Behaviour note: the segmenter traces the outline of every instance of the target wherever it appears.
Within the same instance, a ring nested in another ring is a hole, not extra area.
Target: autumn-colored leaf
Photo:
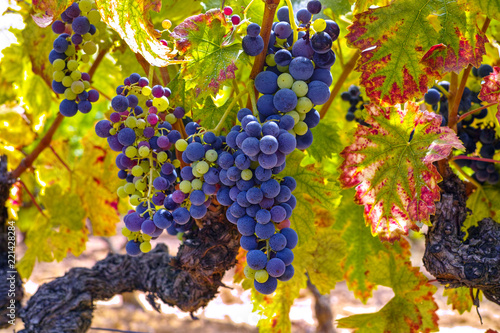
[[[225,15],[218,9],[201,14],[189,17],[174,29],[172,35],[176,40],[176,45],[183,58],[187,62],[182,65],[182,70],[183,76],[189,89],[195,89],[197,95],[208,90],[215,93],[225,81],[235,78],[236,62],[242,51],[240,42],[233,42],[233,28],[231,23],[227,21]]]
[[[471,308],[473,304],[473,299],[471,296],[471,289],[466,287],[459,287],[457,288],[449,288],[444,290],[443,295],[447,297],[447,304],[451,304],[453,309],[458,311],[461,315],[466,311],[470,312]]]
[[[480,93],[478,97],[483,101],[490,103],[500,103],[500,71],[500,67],[493,67],[493,72],[489,75],[483,78],[484,82],[482,83]],[[497,104],[497,111],[496,116],[498,121],[500,122],[500,104]]]
[[[392,288],[395,295],[379,312],[355,315],[338,320],[340,328],[353,328],[356,333],[367,333],[384,332],[388,333],[411,332],[433,332],[438,330],[436,311],[438,307],[433,296],[437,288],[429,284],[427,279],[416,267],[412,267],[406,256],[397,254],[393,252],[380,252],[378,257],[368,263],[368,278],[378,285],[382,285]]]
[[[395,107],[383,108],[372,104],[365,106],[369,116],[365,121],[369,126],[359,125],[354,135],[356,141],[341,152],[341,156],[345,159],[340,168],[341,173],[340,180],[343,187],[347,188],[356,186],[355,202],[365,206],[365,221],[371,226],[373,234],[378,234],[382,239],[391,240],[398,239],[401,234],[407,234],[409,229],[419,230],[415,221],[428,222],[429,216],[435,212],[435,203],[440,197],[438,183],[441,178],[433,163],[448,156],[452,148],[463,149],[461,142],[449,127],[440,127],[441,117],[432,112],[420,111],[417,104],[408,102],[403,110]]]
[[[460,0],[457,2],[462,3],[467,5],[471,7],[478,12],[486,16],[491,19],[500,20],[500,0]]]
[[[205,100],[204,105],[200,108],[193,110],[193,121],[199,121],[200,126],[210,129],[214,129],[218,124],[228,107],[234,99],[230,97],[223,105],[219,106],[216,105],[212,97],[208,96]],[[232,108],[229,113],[225,119],[221,128],[223,132],[227,133],[231,128],[234,124],[239,107],[236,103]]]
[[[135,53],[140,53],[152,66],[163,67],[178,61],[172,59],[175,55],[170,48],[162,44],[159,40],[160,35],[155,30],[153,25],[149,19],[149,10],[159,11],[161,7],[161,1],[129,0],[96,0],[97,7],[104,22],[114,29]]]
[[[43,28],[47,27],[51,24],[55,17],[58,17],[65,9],[68,4],[68,0],[33,0],[32,3],[35,14],[32,14],[33,21],[39,26]]]
[[[368,97],[392,105],[405,102],[413,97],[420,97],[427,91],[427,87],[433,83],[433,79],[440,78],[442,71],[457,70],[469,64],[479,66],[484,51],[485,36],[478,31],[472,20],[458,4],[445,0],[423,2],[418,0],[408,1],[394,1],[390,5],[371,9],[356,15],[346,37],[349,43],[362,51],[356,68],[361,74],[360,82],[366,89]],[[436,15],[440,26],[437,32],[429,23],[430,15]]]

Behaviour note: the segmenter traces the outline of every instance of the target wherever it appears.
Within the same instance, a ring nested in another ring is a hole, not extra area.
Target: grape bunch
[[[500,137],[496,137],[495,122],[488,122],[484,120],[488,115],[488,110],[485,108],[478,112],[473,113],[469,115],[457,124],[457,133],[465,148],[465,156],[469,155],[487,159],[492,159],[496,151],[500,149]],[[480,80],[491,73],[493,69],[490,65],[484,64],[477,68],[472,69],[473,76],[470,83],[470,87],[465,87],[459,103],[458,114],[460,116],[470,111],[482,107],[482,102],[478,97],[480,90]],[[471,168],[473,172],[472,177],[480,183],[488,183],[493,185],[498,183],[500,179],[500,175],[494,163],[479,160],[457,159],[456,161],[459,166]],[[424,96],[425,103],[431,105],[433,110],[439,113],[442,117],[442,126],[448,125],[449,107],[449,102],[446,96],[442,91],[449,91],[450,84],[446,81],[440,81],[437,86],[430,88]]]
[[[342,92],[341,95],[342,100],[350,103],[350,106],[345,117],[346,121],[351,121],[355,120],[358,122],[363,123],[362,118],[356,115],[356,111],[364,109],[364,105],[365,103],[362,96],[361,97],[361,92],[359,87],[355,85],[351,85],[346,92]]]
[[[122,198],[129,197],[130,203],[137,208],[131,211],[124,217],[125,227],[122,232],[129,240],[126,246],[127,254],[136,255],[141,252],[148,252],[151,248],[150,240],[159,236],[166,229],[174,225],[174,219],[171,212],[164,208],[172,202],[171,194],[177,181],[177,173],[176,168],[180,166],[180,162],[176,158],[173,149],[176,142],[181,139],[181,133],[173,129],[171,124],[178,120],[173,113],[168,113],[170,90],[159,85],[150,88],[148,79],[135,73],[124,80],[124,84],[117,87],[117,95],[112,99],[111,104],[113,111],[110,115],[108,120],[102,120],[97,123],[95,129],[96,133],[99,137],[106,138],[109,146],[113,150],[119,152],[116,159],[116,164],[119,169],[118,178],[125,180],[125,184],[117,189],[118,196]]]
[[[296,246],[298,239],[296,232],[290,228],[290,218],[297,201],[291,192],[296,188],[296,181],[290,177],[280,177],[279,173],[283,170],[286,164],[286,156],[296,149],[296,138],[285,129],[280,129],[278,120],[270,120],[261,124],[248,108],[239,110],[237,117],[241,125],[235,125],[226,136],[227,149],[220,154],[218,159],[220,188],[217,192],[217,200],[221,205],[229,207],[226,212],[227,219],[236,225],[241,235],[240,243],[243,249],[247,250],[247,265],[244,272],[247,277],[253,279],[256,290],[264,294],[269,294],[275,291],[278,280],[287,281],[293,277],[294,269],[292,265],[293,257],[292,249]]]
[[[339,33],[338,25],[333,21],[318,19],[311,23],[312,16],[321,10],[321,3],[317,1],[311,1],[306,9],[300,9],[297,13],[296,17],[301,26],[298,32],[294,32],[294,28],[297,24],[290,24],[289,7],[282,7],[277,12],[278,22],[274,22],[267,51],[265,69],[255,77],[255,88],[261,94],[256,105],[259,115],[259,120],[263,123],[270,120],[278,120],[280,129],[286,130],[296,138],[296,145],[298,149],[306,149],[312,144],[313,136],[310,130],[319,124],[320,117],[319,112],[313,107],[323,104],[328,101],[330,94],[329,87],[333,81],[330,69],[335,61],[335,54],[331,48]],[[256,46],[249,42],[245,43],[245,39],[258,33],[258,27],[251,23],[247,28],[247,35],[243,41],[243,49],[248,53],[253,51],[257,52]]]
[[[98,50],[95,42],[99,32],[96,26],[101,20],[100,15],[92,1],[88,0],[82,0],[71,4],[61,15],[61,20],[57,20],[53,22],[52,27],[53,32],[59,35],[54,41],[52,50],[49,55],[49,60],[52,65],[54,71],[52,85],[53,91],[59,94],[64,94],[64,99],[60,102],[59,110],[62,115],[68,117],[72,117],[79,111],[83,113],[87,113],[91,111],[93,103],[99,99],[99,94],[95,89],[90,89],[90,78],[89,74],[78,70],[81,63],[88,63],[91,56]],[[71,29],[66,26],[71,24]]]

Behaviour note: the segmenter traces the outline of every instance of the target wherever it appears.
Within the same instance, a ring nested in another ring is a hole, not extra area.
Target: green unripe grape
[[[205,158],[210,162],[215,162],[217,160],[218,156],[217,152],[215,150],[211,149],[205,153]]]
[[[146,96],[149,96],[151,94],[152,90],[152,88],[148,86],[144,86],[141,90],[141,93]]]
[[[61,82],[65,77],[65,73],[63,71],[59,70],[60,71],[54,71],[53,74],[53,80],[55,80],[57,82]]]
[[[185,233],[178,233],[176,236],[179,241],[183,241],[183,234]]]
[[[142,169],[143,169],[144,173],[148,173],[150,170],[150,168],[149,161],[145,160],[143,161],[139,164]]]
[[[142,168],[140,167],[142,166],[137,165],[135,166],[131,169],[131,174],[136,177],[139,177],[143,175],[143,173],[144,173]]]
[[[157,154],[157,160],[161,163],[163,163],[167,161],[168,157],[167,153],[163,151],[162,151]]]
[[[135,194],[134,195],[132,195],[129,199],[130,204],[134,206],[136,206],[140,204],[140,200],[139,202],[140,196]],[[135,191],[133,192],[135,193]],[[134,187],[135,189],[135,186]]]
[[[99,36],[100,32],[100,31],[96,26],[96,28],[95,32],[93,36],[95,37]]]
[[[251,267],[247,265],[244,269],[244,274],[248,279],[252,279],[252,281],[255,277],[256,270],[252,269]]]
[[[289,115],[294,119],[294,124],[297,124],[300,119],[298,118],[300,117],[298,112],[294,110],[291,111],[286,114]]]
[[[191,187],[191,182],[187,181],[188,180],[183,180],[179,185],[179,190],[186,194],[190,193],[192,186]]]
[[[252,171],[250,169],[246,169],[241,172],[241,178],[246,181],[251,180],[253,175]]]
[[[303,81],[295,81],[293,84],[291,89],[296,93],[297,97],[301,97],[306,96],[306,95],[308,91],[308,84]]]
[[[306,118],[307,114],[308,113],[300,113],[299,116],[299,121],[302,121]]]
[[[85,90],[86,90],[90,88],[90,82],[88,81],[83,81],[84,86]]]
[[[168,108],[169,104],[168,98],[164,96],[161,96],[163,97],[153,99],[153,106],[155,106],[158,110],[159,111],[164,111]]]
[[[65,76],[62,80],[62,82],[61,80],[63,86],[68,88],[72,85],[73,81],[73,79],[69,76]]]
[[[197,165],[196,168],[197,172],[203,175],[208,172],[209,168],[209,167],[208,163],[204,161],[200,161]]]
[[[133,233],[126,238],[130,241],[131,240],[135,240],[136,236],[134,233]]]
[[[122,199],[127,197],[128,196],[123,186],[120,186],[117,190],[117,194],[121,199],[122,197]]]
[[[269,276],[268,272],[266,270],[262,269],[263,270],[259,270],[253,275],[255,276],[255,280],[260,283],[264,283],[268,280]]]
[[[81,73],[80,71],[76,70],[74,71],[70,74],[70,76],[71,78],[76,81],[81,79],[82,74]]]
[[[117,131],[115,128],[111,128],[109,132],[111,136],[112,135],[114,135],[118,132]]]
[[[90,60],[90,56],[86,54],[83,54],[81,57],[81,62],[86,63],[88,63]]]
[[[65,56],[66,54],[69,58],[70,57],[76,54],[76,50],[74,45],[69,45],[67,50],[65,52]]]
[[[124,185],[124,189],[126,193],[130,195],[135,193],[135,185],[132,183],[128,183]]]
[[[254,170],[259,166],[259,162],[257,161],[252,161],[251,164],[250,168]]]
[[[105,22],[101,21],[97,23],[96,28],[100,30],[101,31],[105,31],[107,30],[107,26]]]
[[[140,248],[141,252],[146,253],[150,251],[152,247],[150,242],[144,242],[140,244]]]
[[[82,81],[74,81],[71,85],[71,89],[75,94],[79,94],[83,92],[84,90],[84,85]]]
[[[141,146],[138,150],[139,156],[143,157],[147,157],[149,155],[150,151],[150,149],[146,146]]]
[[[87,33],[82,36],[84,41],[90,41],[92,39],[92,35],[89,33]]]
[[[90,40],[83,45],[83,50],[85,53],[90,55],[95,53],[97,50],[96,44]]]
[[[146,121],[143,119],[138,119],[136,123],[137,128],[142,129],[144,129],[146,126]]]
[[[71,100],[75,100],[77,96],[72,90],[73,89],[67,88],[65,91],[64,95],[66,99]]]
[[[140,180],[142,181],[137,181],[135,184],[135,186],[138,191],[144,191],[146,189],[147,185],[144,181]]]
[[[77,61],[73,60],[69,60],[67,64],[68,70],[73,71],[77,70],[79,65]]]
[[[166,115],[165,119],[168,123],[172,124],[176,123],[177,119],[174,114],[171,113]]]
[[[152,239],[152,236],[151,236],[147,234],[142,234],[142,237],[145,242],[146,242]]]
[[[128,146],[125,151],[125,155],[130,158],[134,158],[137,154],[137,148],[133,146]]]
[[[123,228],[122,228],[121,232],[123,236],[128,237],[131,233],[131,231],[125,227]]]
[[[175,146],[176,149],[181,152],[185,151],[188,145],[188,144],[185,140],[181,139],[180,139],[176,141]]]
[[[130,116],[125,120],[125,126],[129,128],[135,128],[137,125],[137,118]]]
[[[266,56],[266,64],[269,66],[276,66],[276,63],[274,59],[274,54],[270,54]]]
[[[192,172],[194,176],[198,178],[202,177],[202,174],[199,173],[196,168],[197,164],[193,164],[192,167]]]
[[[66,62],[64,60],[60,59],[55,59],[52,65],[54,71],[60,71],[64,70],[66,66]]]
[[[92,2],[89,0],[81,0],[79,3],[79,7],[81,11],[86,13],[90,11],[92,8]]]
[[[90,23],[95,25],[100,22],[101,18],[100,13],[96,10],[93,10],[89,11],[87,16],[89,20]]]
[[[191,183],[192,189],[195,190],[201,190],[202,188],[203,182],[199,179],[194,179]]]
[[[181,164],[179,160],[176,160],[172,161],[172,163],[173,164],[175,168],[179,168]]]
[[[293,77],[289,74],[288,73],[284,73],[278,76],[277,83],[280,89],[286,89],[284,88],[290,89],[292,86],[294,81]]]
[[[295,129],[292,129],[287,132],[291,134],[292,134],[295,138],[296,134],[294,130]]]
[[[162,21],[162,25],[163,29],[170,29],[170,28],[172,25],[171,21],[167,19],[166,19]]]
[[[288,66],[283,66],[277,65],[277,69],[281,72],[283,73],[288,72],[288,70],[289,66],[287,65]]]
[[[307,124],[305,122],[301,121],[299,121],[294,127],[293,129],[297,135],[303,135],[307,132],[308,128]]]
[[[327,26],[325,20],[323,19],[316,19],[313,23],[313,28],[316,32],[320,32],[324,30],[325,30],[326,26]]]
[[[306,113],[310,111],[313,107],[313,105],[310,99],[306,97],[302,97],[298,98],[296,109],[299,113]]]

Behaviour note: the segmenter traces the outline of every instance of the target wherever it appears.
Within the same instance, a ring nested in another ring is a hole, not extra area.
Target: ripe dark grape
[[[439,91],[431,88],[427,92],[424,96],[424,99],[426,103],[433,105],[437,104],[440,100],[441,99],[441,95]]]
[[[330,35],[325,32],[318,32],[312,36],[311,41],[311,46],[312,48],[316,53],[323,54],[327,52],[331,49],[332,45],[332,40],[330,36]]]
[[[317,14],[321,12],[322,6],[320,1],[316,0],[312,0],[307,3],[307,10],[312,14]]]
[[[253,37],[247,35],[243,38],[242,45],[244,52],[251,56],[255,56],[261,53],[264,49],[264,42],[261,36]]]

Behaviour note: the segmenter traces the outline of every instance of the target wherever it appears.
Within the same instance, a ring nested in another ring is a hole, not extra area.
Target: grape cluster
[[[341,92],[341,98],[342,100],[350,103],[350,106],[345,117],[346,121],[351,121],[355,120],[361,123],[363,122],[362,118],[356,115],[356,111],[364,109],[364,105],[365,103],[361,95],[360,88],[355,85],[351,85],[346,92]]]
[[[492,159],[495,154],[496,150],[500,150],[500,137],[496,137],[495,123],[491,122],[485,122],[484,120],[488,115],[488,110],[485,108],[478,112],[473,113],[457,124],[457,133],[465,148],[465,155],[478,155],[482,158],[488,159]],[[458,112],[459,116],[464,114],[470,111],[481,107],[482,102],[478,97],[480,90],[480,80],[491,73],[493,69],[490,65],[484,64],[477,68],[473,68],[472,73],[473,75],[471,87],[465,87],[461,97]],[[473,172],[472,177],[476,180],[481,183],[497,184],[500,179],[500,175],[494,163],[479,160],[457,159],[456,161],[459,166],[472,168]],[[450,84],[446,81],[440,81],[437,86],[430,88],[424,96],[424,101],[432,106],[433,110],[439,113],[442,117],[442,126],[448,125],[449,102],[446,96],[442,91],[449,91]]]
[[[89,0],[83,0],[71,4],[61,15],[61,20],[57,20],[53,22],[52,27],[53,32],[59,35],[54,41],[52,50],[49,55],[49,60],[53,67],[53,74],[52,89],[58,94],[64,94],[65,99],[61,101],[59,108],[61,114],[67,117],[72,117],[79,111],[83,113],[87,113],[91,111],[93,103],[99,99],[99,94],[95,89],[90,89],[90,78],[89,74],[78,70],[80,64],[89,62],[90,56],[97,51],[95,40],[99,34],[99,30],[95,27],[101,20],[99,12],[97,11],[93,2]],[[65,33],[70,30],[66,25],[71,25],[71,34]]]
[[[173,112],[168,114],[170,90],[159,85],[150,88],[148,79],[135,73],[124,80],[124,84],[117,87],[117,95],[112,99],[111,104],[113,111],[110,115],[108,120],[102,120],[97,123],[95,129],[96,133],[99,137],[106,138],[110,148],[115,151],[120,152],[116,159],[116,165],[120,169],[117,176],[127,182],[117,190],[118,196],[122,198],[129,197],[130,203],[137,208],[128,212],[124,219],[125,227],[122,232],[129,240],[126,246],[127,253],[134,255],[144,252],[148,252],[151,248],[150,240],[155,238],[162,234],[163,230],[176,225],[171,212],[163,207],[169,207],[172,202],[171,194],[177,181],[177,173],[176,168],[180,166],[180,162],[175,159],[174,144],[182,137],[179,131],[173,129],[171,123],[178,121]]]

